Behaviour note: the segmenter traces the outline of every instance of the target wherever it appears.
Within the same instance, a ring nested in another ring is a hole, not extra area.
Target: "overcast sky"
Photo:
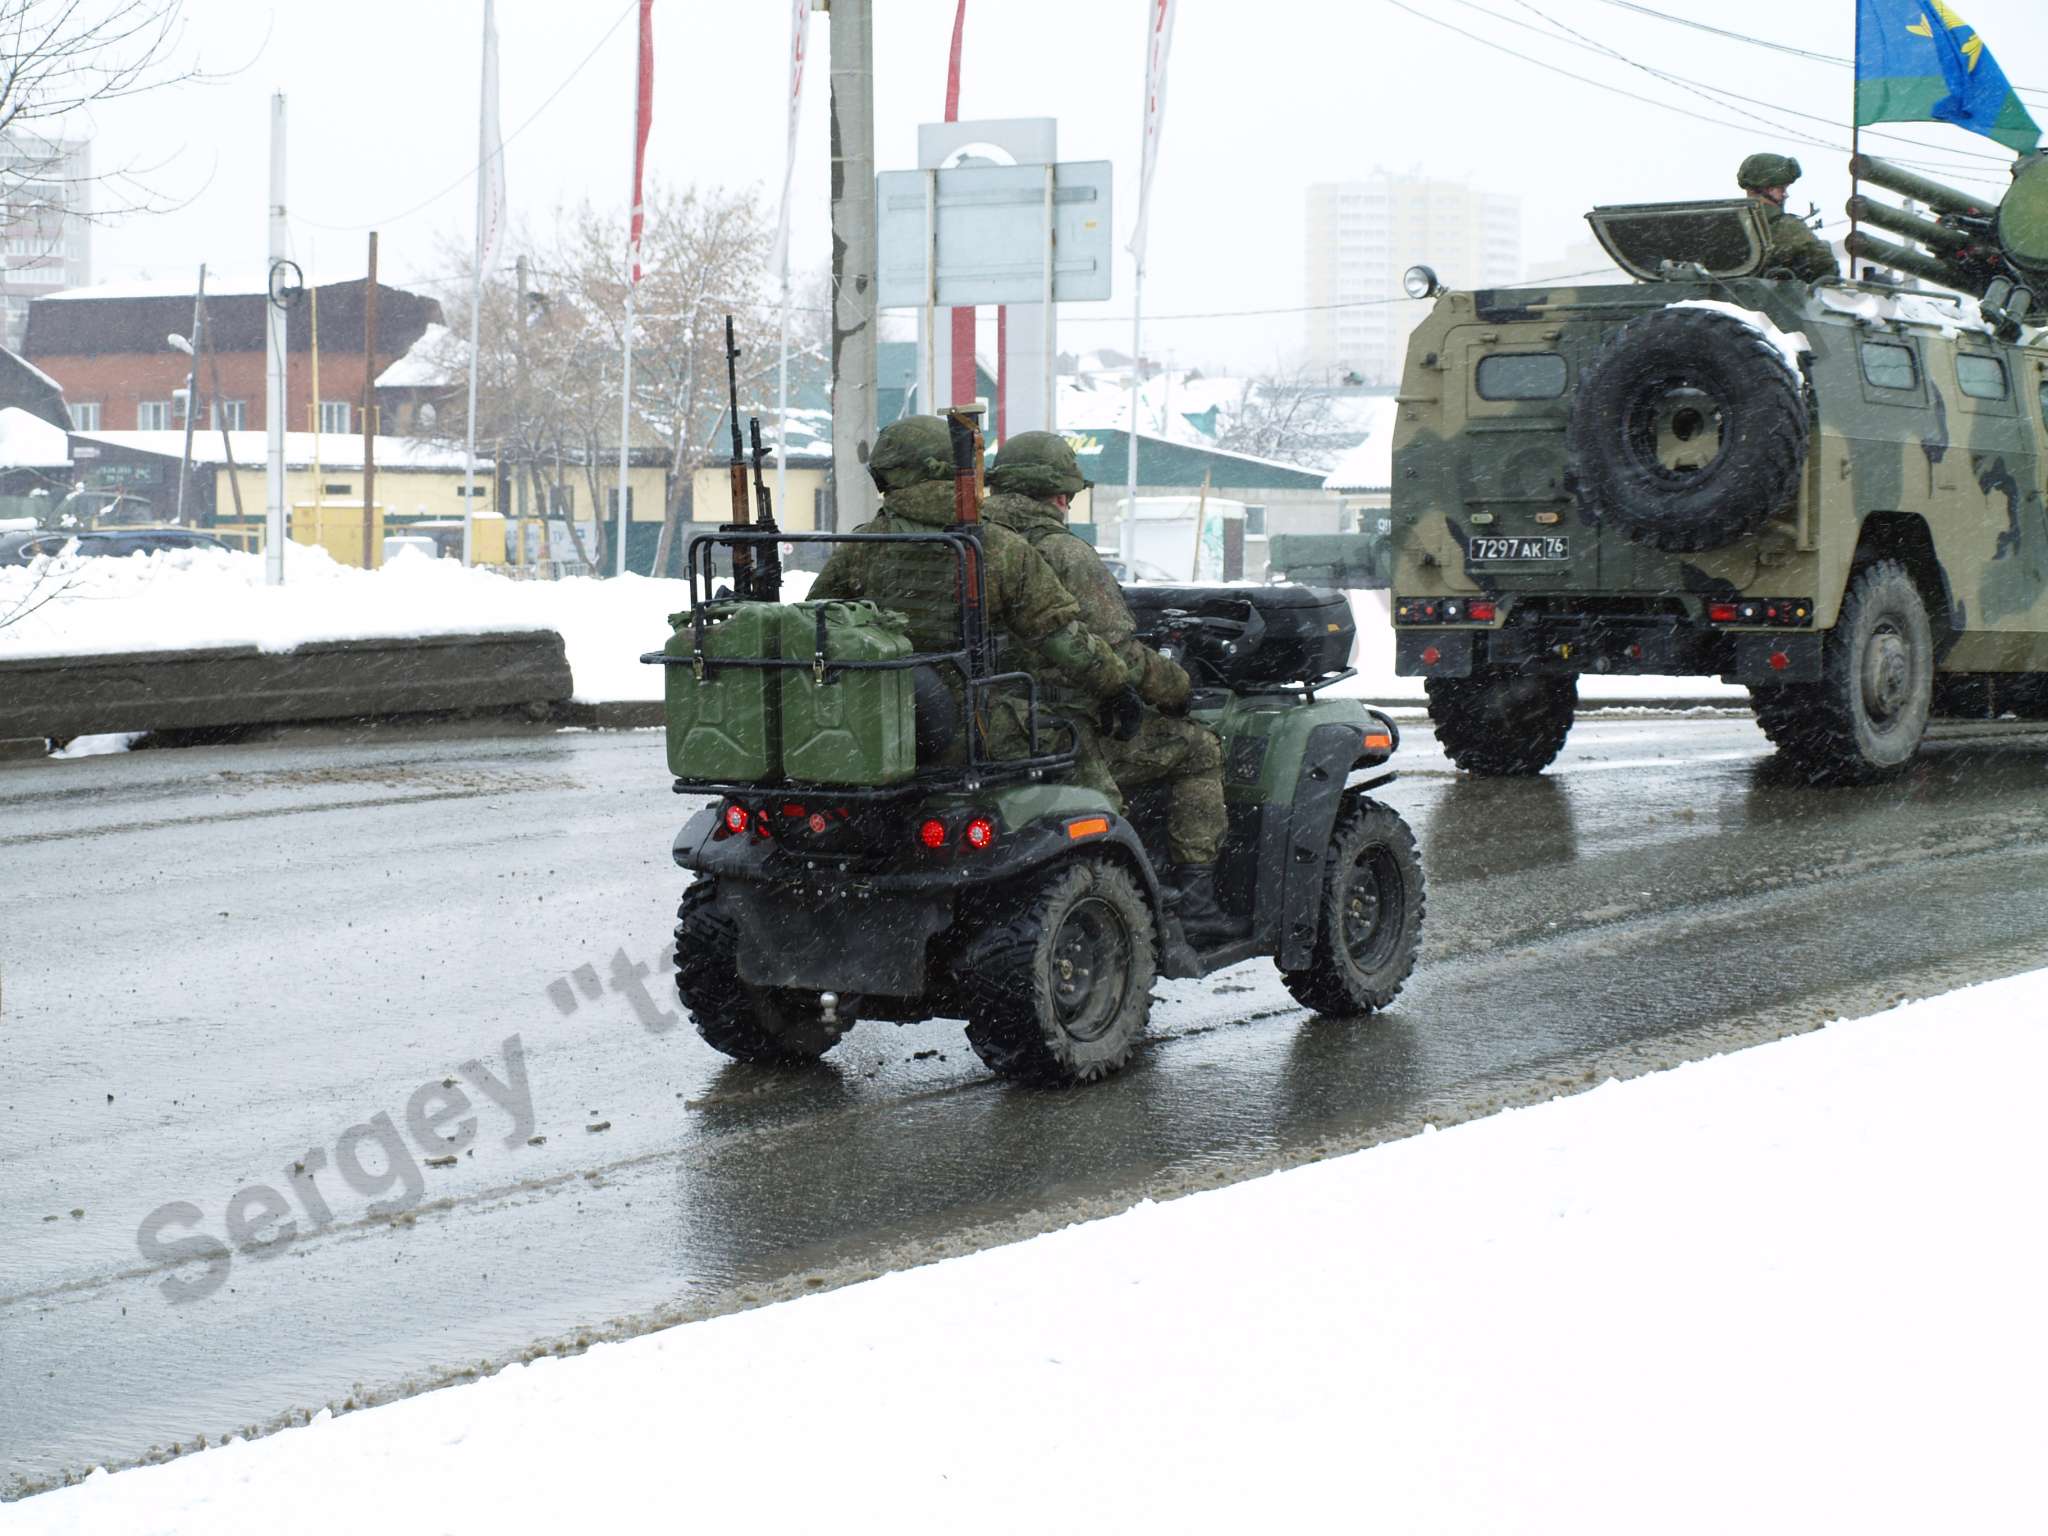
[[[1594,204],[1733,194],[1733,165],[1752,149],[1786,149],[1807,166],[1793,205],[1816,202],[1835,220],[1845,198],[1849,69],[1736,42],[1640,14],[1607,0],[1181,0],[1146,282],[1147,350],[1201,366],[1270,367],[1301,350],[1300,315],[1186,319],[1178,316],[1301,304],[1304,188],[1385,167],[1461,179],[1524,198],[1524,255],[1535,270],[1584,236],[1583,211]],[[100,109],[94,125],[96,168],[162,160],[151,186],[188,204],[172,214],[126,219],[95,237],[96,279],[165,276],[200,263],[259,271],[266,251],[267,96],[288,96],[293,254],[321,281],[361,273],[366,230],[378,228],[386,280],[420,283],[442,271],[436,252],[472,227],[481,0],[352,0],[346,4],[186,0],[185,54],[231,75]],[[1143,68],[1145,0],[968,0],[962,117],[1057,116],[1062,159],[1113,159],[1120,262],[1113,300],[1063,312],[1062,347],[1129,344],[1130,270],[1122,245],[1134,216]],[[584,197],[622,208],[627,194],[633,36],[629,0],[501,0],[502,110],[513,217],[544,226],[557,205]],[[756,184],[772,198],[782,170],[786,10],[780,0],[657,0],[652,175],[676,183]],[[916,125],[940,118],[953,0],[875,0],[878,168],[914,167]],[[1654,8],[1838,58],[1852,50],[1853,0],[1653,1]],[[813,18],[813,63],[796,180],[795,262],[818,269],[829,262],[827,119],[830,25]],[[2048,7],[2035,0],[1960,0],[2013,81],[2043,88],[2033,110],[2048,122]],[[2003,180],[2010,157],[1995,144],[1942,126],[1887,128],[1931,149],[1867,138],[1866,150],[1935,161],[1941,174]],[[1706,99],[1637,65],[1757,99],[1755,104]]]

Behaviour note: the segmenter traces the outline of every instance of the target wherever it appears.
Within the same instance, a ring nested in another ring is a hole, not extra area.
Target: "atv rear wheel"
[[[1528,776],[1539,772],[1560,753],[1572,725],[1577,701],[1577,675],[1526,675],[1488,667],[1467,678],[1430,678],[1425,683],[1429,714],[1439,743],[1458,768],[1485,776]]]
[[[675,954],[677,991],[700,1036],[717,1050],[740,1061],[767,1063],[813,1062],[839,1042],[856,1021],[843,1007],[831,1023],[824,1021],[816,994],[750,985],[739,977],[737,931],[731,919],[718,908],[716,881],[700,880],[685,890],[679,910]]]
[[[1415,966],[1427,893],[1414,835],[1397,811],[1369,799],[1359,798],[1334,828],[1319,903],[1317,935],[1309,967],[1281,975],[1295,1000],[1323,1015],[1355,1018],[1388,1006]]]
[[[1904,564],[1883,560],[1864,567],[1853,578],[1838,619],[1824,641],[1822,682],[1750,689],[1757,720],[1782,757],[1813,784],[1824,785],[1866,782],[1897,772],[1916,754],[1932,709],[1934,685],[1933,635],[1925,603]]]
[[[1036,1082],[1067,1083],[1094,1081],[1122,1068],[1145,1029],[1156,972],[1153,914],[1132,878],[1117,866],[1093,860],[1069,863],[1029,883],[1009,898],[969,945],[959,976],[968,998],[968,1041],[982,1061],[1000,1076]]]

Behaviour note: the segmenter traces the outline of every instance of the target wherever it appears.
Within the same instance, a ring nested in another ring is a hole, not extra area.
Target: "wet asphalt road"
[[[1558,769],[1534,782],[1459,779],[1412,724],[1390,799],[1417,826],[1432,884],[1423,964],[1393,1011],[1361,1025],[1307,1019],[1263,962],[1160,990],[1151,1044],[1123,1077],[1085,1092],[1026,1092],[990,1080],[953,1024],[864,1025],[818,1069],[780,1074],[726,1063],[670,1015],[663,953],[680,881],[667,849],[684,804],[668,793],[657,733],[381,734],[0,767],[0,1494],[85,1469],[414,1388],[524,1353],[766,1299],[1547,1094],[2048,961],[2048,734],[2005,727],[1949,732],[1900,785],[1821,794],[1783,781],[1747,718],[1582,721]],[[177,1201],[160,1242],[222,1237],[233,1213],[266,1236],[264,1194],[310,1185],[294,1242],[208,1264],[145,1259],[137,1230]],[[409,1122],[444,1109],[463,1092],[476,1136],[449,1167],[427,1167]],[[609,982],[646,963],[649,1002]],[[369,1212],[411,1185],[423,1198],[395,1216]]]

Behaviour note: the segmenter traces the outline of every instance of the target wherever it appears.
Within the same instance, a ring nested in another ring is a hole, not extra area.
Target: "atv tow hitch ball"
[[[840,1001],[838,993],[832,991],[822,991],[819,995],[820,1019],[826,1026],[838,1023],[837,1009]]]

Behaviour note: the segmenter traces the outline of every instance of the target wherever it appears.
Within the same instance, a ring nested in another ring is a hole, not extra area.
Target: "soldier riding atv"
[[[747,530],[743,518],[691,546],[692,605],[655,661],[667,667],[668,754],[677,792],[712,797],[676,837],[674,859],[696,875],[678,912],[677,990],[705,1040],[739,1060],[801,1062],[826,1053],[862,1018],[901,1021],[964,1016],[971,1046],[1000,1075],[1049,1083],[1095,1080],[1125,1065],[1145,1027],[1156,977],[1198,977],[1256,956],[1272,956],[1294,996],[1319,1012],[1355,1017],[1386,1006],[1414,965],[1425,898],[1413,836],[1398,814],[1371,797],[1399,740],[1391,721],[1355,702],[1316,697],[1345,671],[1352,631],[1342,597],[1295,588],[1132,588],[1147,641],[1180,649],[1198,682],[1188,710],[1222,736],[1230,828],[1215,883],[1220,902],[1247,922],[1247,936],[1201,951],[1189,944],[1165,880],[1165,815],[1141,798],[1128,809],[1073,779],[1075,732],[1040,705],[1034,677],[1001,668],[988,628],[987,550],[979,521],[978,434],[964,412],[952,418],[953,521],[888,533],[788,535]],[[906,617],[861,600],[782,604],[759,572],[776,539],[828,543],[865,561],[910,555],[947,571],[943,594],[957,611],[957,640],[942,650],[914,646]],[[712,597],[719,549],[732,552],[735,597]]]
[[[1431,718],[1448,756],[1471,773],[1538,773],[1564,745],[1582,674],[1708,674],[1748,686],[1761,727],[1796,772],[1817,784],[1865,780],[1899,770],[1914,756],[1931,715],[2048,718],[2048,526],[2043,514],[2048,354],[2024,326],[2048,285],[2048,156],[2021,160],[2007,198],[1995,206],[1863,156],[1856,174],[1934,209],[1933,219],[1859,197],[1850,209],[1863,223],[1919,240],[1924,253],[1858,233],[1848,251],[1967,294],[1963,299],[1827,278],[1823,262],[1785,270],[1794,241],[1774,204],[1755,200],[1597,208],[1588,218],[1606,250],[1636,285],[1445,292],[1425,267],[1410,273],[1410,293],[1436,302],[1410,343],[1393,446],[1393,612],[1398,672],[1425,677]],[[1744,178],[1782,184],[1798,167],[1780,157],[1751,157]]]

